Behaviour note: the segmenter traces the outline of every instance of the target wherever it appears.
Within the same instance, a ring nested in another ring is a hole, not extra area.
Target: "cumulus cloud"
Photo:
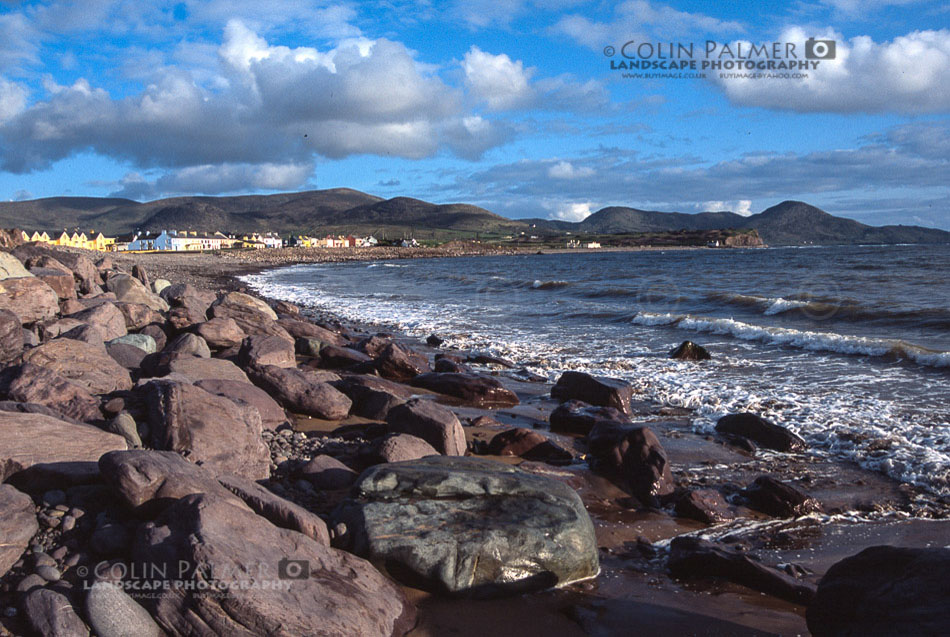
[[[578,222],[583,220],[592,214],[591,208],[592,204],[589,202],[583,202],[581,203],[564,203],[559,205],[557,209],[550,214],[548,218],[555,220]]]
[[[305,163],[222,164],[191,166],[166,173],[153,181],[136,172],[127,173],[117,184],[118,188],[110,196],[141,200],[152,199],[168,195],[197,193],[211,195],[252,190],[289,190],[298,189],[305,184],[313,171],[313,164]]]
[[[24,110],[27,102],[28,92],[26,88],[19,84],[12,82],[0,77],[0,124],[12,118]]]
[[[594,174],[593,168],[587,167],[575,167],[571,162],[565,161],[560,161],[555,164],[551,165],[548,170],[548,174],[551,178],[558,179],[575,179],[584,177],[588,177]]]
[[[752,210],[752,200],[739,200],[730,202],[724,201],[707,201],[696,207],[698,212],[708,211],[713,212],[719,212],[726,211],[735,213],[744,216],[750,216],[754,214]]]
[[[818,68],[807,72],[807,78],[800,80],[779,80],[736,78],[722,79],[717,72],[711,76],[734,104],[804,112],[888,112],[921,113],[946,111],[950,106],[950,29],[918,31],[877,44],[868,35],[845,39],[833,30],[807,31],[800,27],[791,27],[783,32],[776,41],[796,43],[798,51],[803,52],[807,37],[836,40],[836,59],[821,61]]]

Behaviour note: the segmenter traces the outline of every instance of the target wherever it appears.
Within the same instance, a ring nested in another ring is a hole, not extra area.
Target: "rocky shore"
[[[248,293],[235,277],[265,267],[301,261],[339,260],[340,251],[245,254],[240,258],[209,255],[100,255],[27,244],[0,253],[0,635],[580,635],[637,634],[940,634],[949,623],[950,503],[862,468],[811,453],[801,438],[751,413],[723,417],[713,437],[694,434],[687,411],[643,401],[625,382],[568,371],[552,385],[515,363],[480,353],[446,350],[435,334],[424,344]],[[413,252],[415,257],[484,255],[451,247]],[[702,362],[703,348],[683,346],[675,354]],[[395,258],[377,250],[351,258]]]

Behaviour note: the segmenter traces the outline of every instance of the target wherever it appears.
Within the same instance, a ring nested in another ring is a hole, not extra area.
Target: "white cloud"
[[[463,58],[462,66],[465,76],[465,83],[470,93],[478,99],[485,102],[492,110],[504,110],[526,105],[534,96],[534,91],[529,86],[529,80],[535,69],[525,69],[521,61],[514,61],[506,54],[493,55],[483,51],[476,46],[472,46]]]
[[[915,31],[888,42],[877,43],[867,36],[859,36],[846,40],[831,29],[819,31],[793,27],[784,31],[777,40],[796,43],[798,51],[803,52],[807,37],[836,40],[836,59],[822,60],[817,69],[809,71],[807,79],[750,79],[740,78],[720,79],[718,72],[712,76],[731,101],[736,104],[802,112],[889,112],[920,113],[945,111],[950,108],[950,30]]]
[[[584,202],[582,203],[564,203],[559,205],[556,210],[549,215],[549,218],[555,220],[578,222],[584,220],[593,212],[591,210],[592,202]]]
[[[735,213],[744,216],[750,216],[754,213],[751,208],[752,204],[752,200],[740,200],[731,202],[725,201],[708,201],[697,206],[698,211],[721,212],[726,211]]]
[[[143,200],[148,200],[170,195],[201,193],[208,195],[259,190],[281,191],[298,189],[306,183],[313,173],[313,163],[303,163],[221,164],[192,166],[166,173],[154,180],[149,180],[138,172],[129,172],[116,184],[118,188],[109,196]]]
[[[558,179],[574,179],[588,177],[594,174],[594,170],[589,167],[584,167],[578,168],[568,161],[560,161],[548,168],[548,174],[551,178]]]
[[[28,95],[27,89],[23,86],[0,77],[0,124],[12,118],[22,112],[26,106]]]

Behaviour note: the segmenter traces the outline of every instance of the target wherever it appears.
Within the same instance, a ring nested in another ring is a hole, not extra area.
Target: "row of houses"
[[[23,242],[37,242],[102,251],[201,251],[240,248],[253,249],[268,249],[286,247],[322,247],[337,248],[370,247],[378,245],[376,237],[334,236],[316,237],[297,235],[284,240],[276,233],[253,233],[241,235],[228,235],[221,232],[207,233],[203,232],[166,230],[159,232],[140,231],[117,237],[106,237],[100,232],[91,231],[87,233],[76,230],[71,233],[64,231],[58,236],[52,236],[45,232],[22,232]]]
[[[52,236],[45,232],[40,233],[36,231],[29,233],[23,230],[22,235],[24,242],[39,242],[62,246],[74,247],[92,250],[107,251],[115,250],[116,239],[104,236],[101,232],[90,231],[89,233],[75,231],[71,234],[64,230],[59,236]]]
[[[288,247],[309,247],[332,248],[370,247],[378,245],[378,240],[372,236],[365,237],[345,236],[340,235],[336,236],[328,235],[324,237],[315,237],[300,235],[289,237],[285,244]]]

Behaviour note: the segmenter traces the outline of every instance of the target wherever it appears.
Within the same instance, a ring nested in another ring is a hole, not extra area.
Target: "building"
[[[149,251],[153,250],[172,251],[189,251],[218,250],[222,248],[222,243],[229,239],[219,233],[211,234],[201,233],[194,231],[162,231],[161,233],[147,232],[136,233],[128,242],[123,241],[126,250],[133,251]]]
[[[598,242],[589,242],[585,244],[585,247],[589,249],[598,249],[602,247],[600,243]]]

